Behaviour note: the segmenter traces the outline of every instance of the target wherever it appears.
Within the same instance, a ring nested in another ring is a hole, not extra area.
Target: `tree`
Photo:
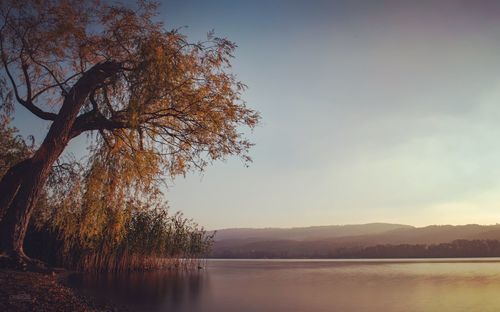
[[[0,47],[2,70],[0,93],[6,107],[22,106],[35,116],[51,123],[47,135],[33,155],[9,168],[0,181],[0,249],[6,257],[19,263],[31,263],[23,250],[23,241],[31,214],[55,163],[71,140],[83,133],[92,133],[93,151],[99,157],[113,159],[110,163],[99,161],[104,165],[115,166],[120,163],[116,158],[138,165],[136,170],[126,170],[146,186],[163,174],[174,176],[195,169],[201,170],[212,161],[234,155],[250,160],[247,153],[252,144],[245,139],[240,126],[253,128],[259,121],[258,113],[247,107],[240,97],[245,87],[230,71],[234,43],[209,33],[205,42],[190,43],[178,30],[167,31],[162,23],[154,21],[157,6],[142,0],[133,6],[118,4],[101,4],[96,1],[62,0],[37,1],[6,0],[0,3]]]

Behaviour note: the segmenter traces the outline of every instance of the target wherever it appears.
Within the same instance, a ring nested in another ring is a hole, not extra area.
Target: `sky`
[[[376,222],[389,222],[415,225],[442,224],[500,224],[500,47],[500,1],[297,1],[285,0],[263,1],[211,1],[169,0],[162,2],[158,18],[165,22],[167,28],[178,28],[192,40],[202,39],[212,28],[218,36],[229,38],[238,45],[235,55],[233,72],[249,87],[243,96],[248,106],[261,112],[263,122],[248,136],[255,144],[250,153],[254,161],[247,168],[241,160],[233,158],[212,164],[204,173],[193,172],[172,182],[165,193],[172,210],[178,210],[210,229],[234,227],[283,227]],[[22,111],[16,114],[16,122],[24,124],[23,133],[44,133],[46,126],[26,121],[28,116]],[[78,140],[71,148],[77,149]]]

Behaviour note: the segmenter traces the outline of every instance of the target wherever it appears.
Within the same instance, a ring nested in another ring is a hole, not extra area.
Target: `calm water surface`
[[[71,284],[85,293],[95,296],[100,300],[126,306],[132,311],[178,311],[182,312],[213,311],[277,311],[364,311],[368,312],[419,311],[500,311],[500,259],[458,260],[442,260],[398,260],[382,261],[378,260],[350,261],[328,260],[209,260],[204,270],[188,273],[156,272],[127,274],[118,276],[97,275],[76,275],[71,278]]]

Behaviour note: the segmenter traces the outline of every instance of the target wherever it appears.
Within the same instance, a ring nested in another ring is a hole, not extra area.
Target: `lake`
[[[99,300],[127,307],[132,311],[171,311],[188,312],[236,311],[241,312],[260,311],[364,311],[368,312],[393,311],[500,311],[500,259],[489,259],[376,260],[208,260],[204,269],[193,272],[156,272],[121,274],[117,276],[103,275],[73,275],[70,280],[71,285],[86,294],[94,296]]]

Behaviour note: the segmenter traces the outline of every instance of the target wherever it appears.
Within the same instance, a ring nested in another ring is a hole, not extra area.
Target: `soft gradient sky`
[[[500,1],[278,1],[199,1],[180,0],[163,2],[160,17],[169,28],[188,25],[183,31],[196,41],[211,30],[238,43],[233,71],[250,87],[244,96],[249,105],[262,113],[263,123],[249,137],[257,144],[251,152],[254,162],[247,169],[238,158],[214,164],[201,175],[197,173],[178,178],[166,194],[173,210],[179,210],[211,229],[230,227],[281,227],[373,222],[378,221],[418,225],[437,224],[500,223]],[[43,133],[45,127],[31,122],[22,133]],[[24,112],[18,112],[18,121],[26,119]]]

